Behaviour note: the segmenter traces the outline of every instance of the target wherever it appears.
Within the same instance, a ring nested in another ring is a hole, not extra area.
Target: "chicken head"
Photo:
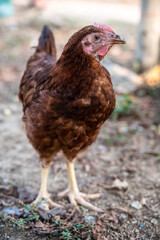
[[[85,36],[82,40],[82,46],[85,53],[99,58],[99,60],[102,60],[109,50],[114,44],[125,44],[125,40],[124,37],[121,36],[116,34],[111,28],[104,24],[100,24],[96,23],[93,26],[97,28],[97,32],[92,33]]]

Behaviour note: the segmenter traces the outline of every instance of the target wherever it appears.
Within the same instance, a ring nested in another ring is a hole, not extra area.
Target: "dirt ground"
[[[32,202],[39,190],[40,178],[40,166],[37,154],[29,143],[25,135],[21,121],[22,113],[21,106],[17,97],[20,78],[24,70],[26,61],[33,51],[30,47],[36,45],[36,40],[42,27],[47,20],[38,19],[39,10],[17,6],[16,18],[3,19],[0,28],[0,42],[2,53],[0,57],[1,64],[0,69],[0,240],[8,239],[13,240],[38,239],[44,240],[51,239],[78,239],[119,240],[123,239],[136,240],[160,240],[160,133],[160,103],[155,96],[148,95],[144,88],[129,96],[129,101],[128,105],[130,109],[126,112],[123,108],[115,113],[104,125],[96,142],[86,152],[79,155],[77,160],[76,167],[77,178],[80,190],[91,193],[99,192],[102,196],[98,199],[91,202],[103,209],[103,213],[97,214],[82,207],[79,212],[68,204],[67,198],[61,200],[57,199],[57,193],[67,188],[67,174],[62,152],[55,156],[49,178],[48,189],[54,200],[65,206],[64,210],[54,210],[46,212],[36,209],[32,209],[28,204]],[[56,19],[56,25],[52,21],[50,24],[54,29],[59,54],[71,33],[75,31],[72,23],[67,21],[63,24]],[[135,41],[130,38],[128,44],[122,49],[118,49],[120,57],[115,54],[116,49],[109,55],[110,59],[127,67],[131,68],[134,54]],[[136,32],[136,25],[121,24],[122,33],[128,34],[129,29],[133,36]],[[117,25],[115,20],[112,25]],[[123,57],[121,51],[125,51]]]

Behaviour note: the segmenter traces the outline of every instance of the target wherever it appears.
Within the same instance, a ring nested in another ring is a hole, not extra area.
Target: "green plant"
[[[70,231],[68,228],[66,228],[61,232],[61,236],[63,236],[63,240],[64,239],[68,240],[73,239]]]
[[[32,221],[37,221],[39,218],[40,217],[38,213],[37,215],[36,209],[31,206],[32,205],[29,205],[29,204],[24,207],[24,214],[22,219],[22,217],[20,218],[16,218],[9,215],[4,215],[4,219],[8,219],[10,224],[14,227],[16,227],[16,225],[19,229],[23,229],[28,228],[28,223]]]
[[[112,117],[115,121],[116,120],[120,117],[119,116],[128,114],[131,109],[135,108],[136,104],[131,100],[131,96],[128,94],[124,94],[126,95],[120,96],[118,97],[116,101],[116,104],[115,109],[112,115]]]

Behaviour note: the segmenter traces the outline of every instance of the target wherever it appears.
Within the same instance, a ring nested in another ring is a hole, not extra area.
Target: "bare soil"
[[[37,21],[33,18],[39,14],[31,9],[24,10],[17,8],[17,17],[14,25],[10,19],[5,19],[0,27],[1,38],[0,43],[3,51],[0,57],[1,62],[0,71],[0,240],[9,239],[14,240],[37,239],[86,239],[113,240],[118,239],[160,240],[160,137],[160,127],[159,116],[160,102],[155,98],[145,94],[141,98],[132,93],[131,100],[136,104],[127,114],[123,111],[115,117],[114,115],[105,123],[97,140],[86,152],[79,155],[76,164],[76,172],[80,190],[89,193],[99,192],[102,197],[91,202],[105,211],[99,215],[82,207],[79,211],[68,204],[67,198],[61,200],[57,199],[57,193],[67,188],[67,173],[62,153],[57,154],[54,159],[49,178],[48,189],[53,199],[66,207],[62,210],[53,210],[46,213],[37,209],[31,209],[28,204],[32,202],[38,192],[40,183],[40,166],[38,156],[27,140],[21,121],[22,111],[17,95],[19,82],[27,59],[32,52],[29,47],[35,45],[40,30],[45,21]],[[54,26],[58,44],[58,53],[62,50],[63,44],[74,29],[67,24],[63,27],[59,25]],[[118,58],[113,54],[109,55],[111,59],[130,67],[133,56],[133,47],[131,42],[123,50],[128,59]],[[127,30],[126,26],[121,26],[123,31]],[[24,13],[24,18],[19,17]]]

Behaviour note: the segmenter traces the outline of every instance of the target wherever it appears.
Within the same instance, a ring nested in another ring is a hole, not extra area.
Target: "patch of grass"
[[[146,91],[146,93],[154,98],[159,99],[160,93],[160,86],[157,86],[153,87],[147,86]]]
[[[68,240],[73,239],[72,234],[68,228],[64,229],[61,233],[62,238],[63,237],[62,239],[64,239]]]
[[[30,40],[28,36],[26,34],[24,35],[17,33],[18,34],[11,35],[7,35],[5,39],[4,38],[6,45],[7,43],[7,47],[8,46],[14,47],[17,46],[21,44],[21,45],[28,42]]]
[[[114,144],[115,142],[114,138],[109,138],[107,139],[106,139],[105,143],[108,145]]]
[[[27,205],[23,208],[24,214],[23,212],[23,217],[16,218],[7,214],[8,215],[4,215],[4,219],[7,220],[8,220],[9,224],[13,226],[14,227],[18,226],[18,229],[21,229],[30,228],[28,227],[29,223],[34,221],[35,223],[40,217],[38,213],[37,213],[35,208],[34,208],[30,205],[29,204]]]
[[[155,99],[159,99],[160,93],[160,84],[156,86],[147,86],[149,85],[142,87],[144,88],[137,89],[136,93],[135,93],[137,97],[142,98],[148,95],[154,98]]]
[[[130,111],[135,108],[136,104],[136,103],[131,100],[131,96],[128,94],[123,95],[125,96],[119,96],[116,101],[116,104],[115,109],[112,115],[113,120],[117,120],[119,117],[129,114]]]
[[[105,144],[110,145],[114,145],[118,143],[131,143],[132,141],[132,139],[127,135],[129,134],[116,134],[114,138],[108,138],[105,140]]]
[[[84,212],[86,211],[86,208],[83,206],[78,207]]]
[[[18,207],[15,215],[12,212],[2,216],[3,222],[7,223],[10,227],[24,230],[25,229],[30,229],[32,228],[35,233],[39,235],[44,236],[53,237],[53,239],[55,239],[54,237],[58,237],[58,239],[69,240],[76,239],[80,240],[84,239],[88,240],[93,238],[94,233],[93,232],[96,226],[96,224],[88,222],[86,222],[83,213],[83,211],[81,211],[81,216],[79,220],[79,222],[74,222],[74,220],[68,221],[66,223],[66,219],[63,214],[62,215],[51,216],[47,219],[48,218],[43,218],[43,214],[41,215],[38,209],[28,204],[24,207],[19,209]],[[67,214],[69,213],[68,211]]]
[[[90,224],[78,223],[72,223],[72,226],[64,229],[63,230],[60,235],[61,236],[60,239],[67,239],[65,240],[75,239],[75,234],[76,236],[77,234],[77,238],[76,239],[81,240],[85,238],[81,238],[81,234],[85,232],[86,232],[86,239],[91,239],[92,235],[92,228],[95,228],[95,225],[91,224],[90,226]]]

